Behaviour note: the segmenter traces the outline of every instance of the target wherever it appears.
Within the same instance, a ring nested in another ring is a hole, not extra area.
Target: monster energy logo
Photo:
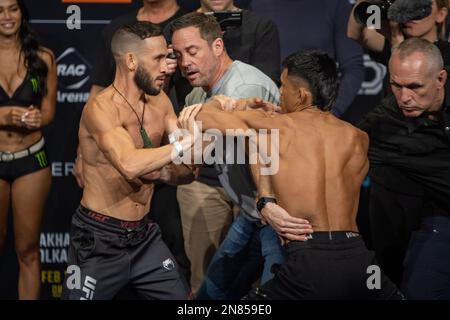
[[[48,163],[45,152],[43,151],[41,151],[35,154],[35,158],[36,158],[41,168],[45,168],[48,164]]]
[[[36,77],[32,77],[34,78],[31,78],[32,89],[34,93],[37,93],[38,91],[38,79]]]

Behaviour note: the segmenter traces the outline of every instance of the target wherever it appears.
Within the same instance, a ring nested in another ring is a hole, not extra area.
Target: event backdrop
[[[26,0],[34,27],[44,45],[52,49],[56,57],[58,76],[58,87],[56,113],[54,121],[45,131],[46,144],[48,149],[53,179],[51,192],[48,201],[40,241],[42,268],[42,299],[56,299],[61,296],[62,284],[67,259],[70,219],[80,200],[81,193],[72,174],[78,139],[78,125],[83,106],[87,100],[90,87],[89,74],[93,67],[96,47],[102,28],[113,18],[139,6],[141,1],[121,0]],[[366,78],[360,91],[360,95],[345,116],[349,121],[356,122],[378,100],[385,69],[365,56]],[[17,287],[18,265],[14,250],[12,222],[11,214],[8,220],[8,230],[6,247],[0,258],[0,299],[17,299]],[[78,11],[72,5],[78,5],[81,21],[80,27],[70,18],[67,26],[67,19]],[[198,1],[180,1],[181,4],[189,8],[195,8]],[[245,7],[250,1],[234,1]]]

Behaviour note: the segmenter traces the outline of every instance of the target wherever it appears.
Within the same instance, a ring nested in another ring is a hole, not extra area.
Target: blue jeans
[[[271,267],[275,264],[283,264],[285,257],[283,248],[277,234],[270,226],[261,224],[260,221],[254,221],[247,217],[243,213],[239,213],[237,217],[232,224],[224,240],[215,254],[209,266],[196,298],[200,300],[240,299],[250,290],[252,285],[257,279],[261,277],[261,285],[272,278]]]
[[[404,274],[402,287],[402,291],[406,296],[407,299],[450,299],[450,219],[442,216],[424,217],[419,230],[413,232],[405,259],[404,264]]]

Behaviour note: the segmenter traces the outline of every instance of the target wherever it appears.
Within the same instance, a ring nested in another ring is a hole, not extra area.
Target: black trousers
[[[409,190],[405,190],[405,192],[399,192],[376,182],[372,180],[370,195],[369,213],[370,217],[370,227],[372,238],[372,244],[378,262],[385,273],[397,286],[401,285],[403,274],[403,263],[412,232],[419,227],[421,218],[424,211],[424,196],[420,194],[420,186],[412,181],[402,185],[408,186]],[[406,177],[402,177],[403,182]],[[411,190],[415,187],[416,190]]]
[[[286,246],[287,256],[286,262],[275,272],[275,277],[261,287],[254,290],[243,299],[294,300],[326,300],[330,299],[337,300],[380,299],[399,300],[405,298],[398,289],[380,269],[372,252],[368,250],[360,236],[351,232],[316,232],[312,234],[313,239],[303,242],[291,242]]]
[[[177,264],[166,245],[162,241],[159,228],[156,224],[146,219],[134,222],[123,221],[93,212],[80,206],[72,218],[71,235],[68,257],[67,275],[63,285],[63,299],[76,300],[111,300],[124,288],[128,286],[141,297],[147,299],[173,299],[180,300],[187,299],[189,293],[187,285],[183,278],[179,275]]]
[[[402,289],[408,299],[431,300],[450,300],[450,219],[447,214],[446,216],[432,216],[424,217],[418,230],[413,232],[405,259]]]

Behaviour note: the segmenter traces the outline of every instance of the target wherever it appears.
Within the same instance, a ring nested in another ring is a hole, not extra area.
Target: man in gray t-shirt
[[[177,195],[181,212],[186,251],[191,263],[193,290],[199,299],[236,299],[242,297],[250,288],[252,283],[259,277],[263,261],[265,262],[261,280],[265,282],[271,278],[270,268],[273,263],[283,263],[283,256],[281,244],[275,232],[269,226],[262,226],[255,208],[256,191],[248,165],[236,164],[216,164],[215,167],[202,168],[199,178],[191,184],[179,187]],[[213,18],[200,13],[190,13],[172,23],[172,43],[182,71],[194,89],[186,98],[186,105],[206,102],[213,96],[220,94],[236,98],[259,97],[276,105],[279,101],[279,91],[274,82],[257,68],[239,61],[232,61],[224,48],[220,26]],[[234,215],[233,205],[239,207],[239,213],[228,232],[228,229]],[[220,244],[225,234],[227,235],[214,257],[211,255]],[[210,265],[203,282],[204,267]],[[198,292],[199,286],[203,281],[202,286]]]
[[[211,89],[207,91],[200,87],[196,87],[192,91],[186,98],[186,106],[206,102],[212,97],[216,95],[224,95],[238,99],[240,98],[259,97],[276,105],[279,105],[279,92],[277,87],[271,79],[259,70],[252,66],[239,61],[234,61],[228,68],[223,75]],[[218,177],[223,188],[234,204],[238,205],[243,213],[247,214],[255,220],[259,220],[259,216],[255,209],[255,187],[252,180],[251,174],[247,165],[233,164],[216,164],[214,168],[219,172]]]

